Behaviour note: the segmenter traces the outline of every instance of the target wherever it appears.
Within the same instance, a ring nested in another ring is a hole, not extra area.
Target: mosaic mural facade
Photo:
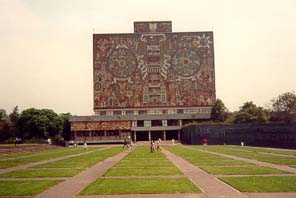
[[[93,34],[94,102],[94,110],[103,109],[165,107],[195,107],[212,106],[215,101],[215,80],[214,65],[213,32],[205,32],[171,33],[171,23],[164,22],[156,25],[146,23],[135,23],[135,32],[139,32],[132,34]]]
[[[131,121],[111,121],[105,122],[107,121],[86,122],[81,121],[77,122],[71,122],[71,131],[100,131],[119,130],[130,130],[131,128]]]

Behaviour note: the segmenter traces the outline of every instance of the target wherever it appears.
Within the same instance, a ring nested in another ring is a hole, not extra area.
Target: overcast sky
[[[252,101],[258,105],[265,106],[273,98],[284,92],[296,90],[296,0],[181,0],[94,0],[0,0],[0,107],[10,112],[13,107],[18,105],[21,110],[32,107],[39,108],[49,108],[59,113],[64,112],[81,115],[93,114],[92,83],[92,33],[133,33],[133,21],[170,20],[173,24],[173,31],[180,32],[185,31],[214,31],[214,35],[216,79],[216,88],[217,98],[222,99],[228,108],[233,111],[238,109],[245,101]]]

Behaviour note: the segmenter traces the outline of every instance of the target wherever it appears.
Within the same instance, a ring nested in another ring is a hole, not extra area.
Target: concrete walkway
[[[75,176],[70,178],[64,182],[50,188],[37,196],[37,197],[44,198],[53,198],[57,197],[70,198],[74,197],[87,186],[94,181],[99,177],[103,175],[107,170],[113,166],[118,162],[130,152],[130,150],[126,150],[128,151],[122,152],[113,157],[107,159],[86,170],[79,174]]]
[[[208,198],[247,198],[247,196],[235,189],[230,186],[219,180],[214,176],[207,173],[196,166],[195,166],[183,159],[179,157],[164,149],[162,149],[163,152],[172,163],[176,166],[182,171],[184,175],[191,179],[199,187],[205,192]]]
[[[44,160],[36,162],[26,164],[18,166],[16,166],[4,169],[0,169],[0,174],[5,173],[11,172],[13,171],[25,169],[35,166],[44,164],[61,160],[66,159],[71,157],[75,157],[90,153],[107,149],[112,148],[110,147],[106,147],[102,148],[90,151],[77,154],[69,155],[61,157],[50,159],[48,160]]]

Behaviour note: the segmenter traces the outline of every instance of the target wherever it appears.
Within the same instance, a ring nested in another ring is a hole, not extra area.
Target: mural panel
[[[213,36],[213,32],[172,33],[148,33],[139,34],[97,34],[93,35],[94,53],[94,109],[112,108],[155,107],[184,107],[212,106],[215,101],[215,86]]]
[[[107,130],[105,131],[112,130],[130,130],[131,128],[131,121],[106,121],[88,122],[79,121],[77,122],[71,122],[71,131],[102,131]]]

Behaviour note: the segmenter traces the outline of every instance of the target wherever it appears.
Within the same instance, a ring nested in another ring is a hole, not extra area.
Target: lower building
[[[195,121],[208,120],[210,117],[211,107],[201,107],[197,108],[167,109],[151,109],[129,110],[120,110],[108,111],[108,115],[78,116],[70,116],[71,128],[71,136],[70,140],[77,143],[81,143],[85,141],[88,143],[118,143],[130,138],[134,142],[156,140],[160,138],[163,140],[180,140],[182,126]]]

